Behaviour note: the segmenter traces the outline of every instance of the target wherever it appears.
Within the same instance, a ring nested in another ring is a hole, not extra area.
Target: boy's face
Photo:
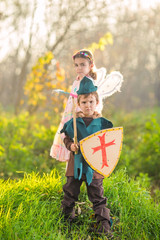
[[[82,78],[87,75],[90,71],[92,67],[92,66],[87,59],[83,58],[75,58],[74,62],[75,68],[75,70],[78,76],[80,76]]]
[[[86,118],[87,117],[91,117],[93,114],[95,110],[98,103],[95,96],[91,94],[92,95],[90,95],[87,97],[84,96],[86,95],[82,95],[80,98],[79,102],[79,106],[84,114]]]

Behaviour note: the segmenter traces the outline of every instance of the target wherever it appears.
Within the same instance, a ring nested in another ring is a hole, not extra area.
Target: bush
[[[18,177],[22,177],[24,172],[30,173],[31,171],[44,172],[49,173],[55,166],[60,169],[65,168],[65,163],[61,163],[53,159],[49,156],[50,150],[56,130],[58,126],[58,118],[53,116],[51,120],[46,120],[45,114],[30,116],[26,111],[17,116],[9,115],[5,113],[0,114],[0,164],[1,168],[0,177],[5,178],[12,177],[10,178]],[[158,179],[160,179],[159,170],[160,164],[159,160],[160,156],[160,127],[158,123],[160,116],[157,109],[152,111],[157,113],[151,116],[150,111],[146,112],[142,111],[127,113],[120,112],[110,117],[115,126],[123,126],[124,130],[124,137],[122,151],[119,162],[116,169],[126,168],[129,175],[132,176],[137,176],[141,173],[147,173],[149,177],[159,185]]]
[[[49,154],[49,150],[53,141],[54,135],[56,131],[56,127],[50,126],[51,127],[46,127],[40,124],[34,116],[31,117],[27,112],[25,112],[16,117],[16,116],[9,117],[5,117],[1,116],[0,119],[0,151],[1,177],[7,178],[8,177],[15,177],[20,175],[16,172],[27,172],[36,171],[37,168],[39,172],[49,172],[52,167],[54,161],[50,158]]]
[[[121,156],[118,164],[117,169],[122,168],[125,166],[129,175],[132,176],[137,176],[141,173],[147,173],[150,178],[159,185],[160,173],[159,171],[160,167],[160,126],[158,123],[158,116],[154,114],[149,115],[142,113],[143,117],[141,119],[141,115],[138,111],[138,119],[135,113],[130,114],[124,117],[124,123],[120,125],[124,126],[124,138]]]
[[[137,161],[137,170],[142,171],[140,172],[148,173],[149,177],[151,177],[155,181],[160,184],[160,170],[159,172],[160,166],[160,126],[154,116],[152,116],[151,120],[146,123],[145,126],[145,131],[141,138],[141,139],[138,150],[136,155]]]

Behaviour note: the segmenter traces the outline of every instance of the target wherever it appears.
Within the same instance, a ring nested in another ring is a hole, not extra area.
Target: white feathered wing
[[[103,99],[112,95],[117,92],[120,92],[121,86],[123,81],[123,77],[121,73],[117,71],[114,71],[107,75],[106,74],[106,69],[104,68],[99,68],[101,69],[97,69],[96,74],[97,72],[97,80],[94,81],[94,84],[98,87],[97,91],[99,96],[99,103],[96,110],[99,112],[101,112],[103,108]]]
[[[121,86],[122,86],[123,78],[122,74],[121,73],[117,71],[114,71],[104,77],[99,78],[98,76],[98,80],[99,81],[95,81],[95,85],[99,88],[98,89],[97,91],[100,97],[101,98],[103,99],[112,95],[116,92],[120,92]],[[98,73],[96,74],[98,75]]]

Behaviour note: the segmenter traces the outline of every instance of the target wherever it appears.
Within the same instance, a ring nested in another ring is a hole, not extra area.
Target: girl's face
[[[75,58],[74,62],[75,68],[75,70],[80,80],[85,76],[88,75],[88,74],[93,66],[92,67],[92,63],[91,65],[88,60],[84,58]]]
[[[79,106],[84,114],[86,118],[87,117],[91,117],[93,114],[95,110],[98,103],[95,96],[91,94],[87,97],[86,98],[83,94],[80,98],[79,102]]]

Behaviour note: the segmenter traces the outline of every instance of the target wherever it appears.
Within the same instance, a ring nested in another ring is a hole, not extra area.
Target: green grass
[[[46,240],[53,239],[60,240],[71,239],[75,240],[98,239],[107,239],[103,236],[99,237],[93,233],[89,233],[90,225],[96,222],[93,216],[92,206],[88,199],[86,192],[85,184],[82,185],[79,200],[76,205],[76,212],[81,213],[78,217],[76,222],[70,227],[65,223],[61,214],[60,206],[63,196],[62,187],[65,182],[65,176],[60,176],[56,169],[49,174],[45,174],[41,176],[35,173],[25,175],[23,179],[15,180],[0,180],[0,240]],[[154,203],[148,191],[143,187],[141,183],[128,177],[124,170],[119,170],[114,173],[108,178],[104,180],[104,193],[108,200],[108,207],[110,208],[113,219],[113,223],[114,239],[122,240],[124,239],[137,240],[142,239],[147,240],[156,239],[160,239],[160,206]]]

